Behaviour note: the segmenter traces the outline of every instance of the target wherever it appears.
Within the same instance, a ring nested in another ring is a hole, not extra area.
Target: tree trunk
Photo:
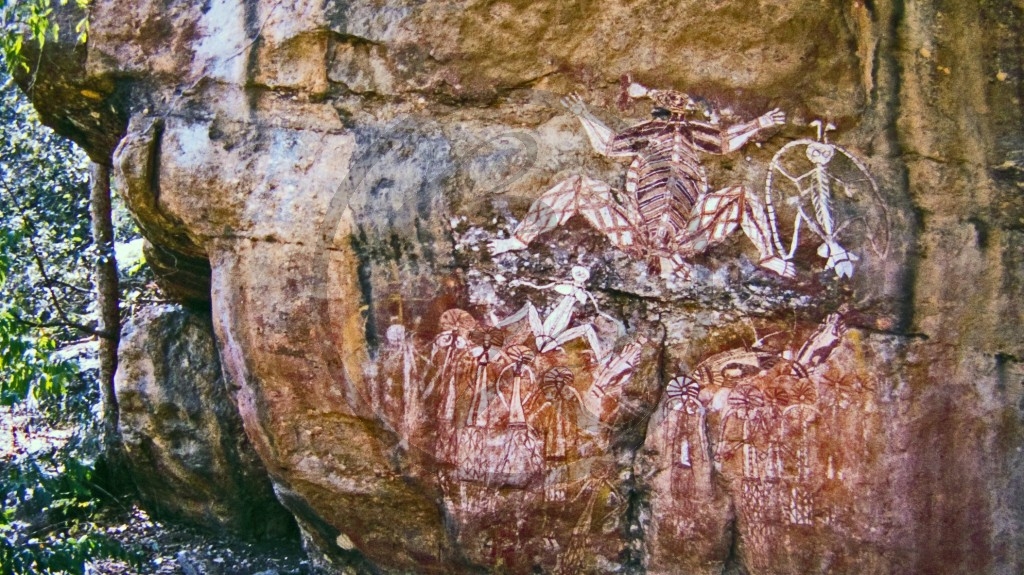
[[[98,315],[99,347],[99,377],[102,400],[104,444],[108,451],[119,448],[119,408],[115,392],[114,379],[118,361],[118,348],[120,336],[119,290],[117,268],[114,249],[114,236],[111,212],[111,200],[109,166],[93,162],[90,206],[93,241],[96,252],[95,283]]]

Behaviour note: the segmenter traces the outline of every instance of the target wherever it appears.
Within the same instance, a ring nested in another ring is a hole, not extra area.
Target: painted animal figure
[[[616,134],[587,110],[578,95],[563,100],[563,104],[578,118],[595,151],[603,156],[633,158],[626,175],[625,193],[614,192],[607,183],[580,175],[558,183],[535,201],[510,238],[493,240],[489,245],[492,255],[524,249],[538,236],[566,223],[573,215],[582,215],[592,226],[608,238],[613,245],[635,258],[645,259],[664,276],[688,276],[687,259],[724,240],[739,225],[760,253],[759,266],[788,277],[794,275],[793,265],[774,254],[768,220],[759,198],[743,186],[734,186],[711,192],[706,173],[700,162],[700,153],[727,154],[738,150],[762,130],[785,123],[785,116],[777,108],[754,120],[728,127],[688,118],[698,106],[687,94],[669,90],[652,90],[635,83],[627,88],[630,98],[650,98],[656,105],[652,119]]]

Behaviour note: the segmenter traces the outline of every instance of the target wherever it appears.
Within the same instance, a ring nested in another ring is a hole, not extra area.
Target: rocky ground
[[[91,518],[105,534],[122,545],[129,558],[97,560],[86,564],[86,573],[101,575],[143,574],[224,575],[304,575],[314,572],[296,541],[287,541],[255,543],[182,525],[155,520],[145,511],[129,501],[111,500],[104,501],[104,507]],[[38,415],[25,408],[10,409],[0,407],[0,462],[4,465],[16,464],[21,458],[34,457],[57,449],[72,437],[74,430],[68,427],[47,425]]]
[[[99,575],[145,574],[176,575],[305,575],[314,572],[298,546],[292,542],[270,543],[251,543],[228,537],[215,535],[192,528],[153,520],[147,513],[136,506],[129,511],[113,516],[106,530],[108,534],[136,554],[137,562],[124,560],[101,560],[90,565],[87,572]]]

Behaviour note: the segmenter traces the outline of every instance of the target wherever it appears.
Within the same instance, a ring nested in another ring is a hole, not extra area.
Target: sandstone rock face
[[[102,95],[129,119],[112,160],[120,189],[161,257],[163,280],[175,283],[175,256],[182,255],[193,295],[207,260],[217,345],[247,434],[320,561],[338,570],[401,572],[590,573],[1015,573],[1024,568],[1021,331],[1022,166],[1019,2],[766,2],[582,3],[214,0],[207,2],[104,2],[94,7],[91,38],[77,75],[53,86],[110,86]]]
[[[119,351],[122,358],[116,377],[116,390],[120,403],[124,446],[143,503],[154,515],[227,530],[253,538],[284,537],[294,534],[294,522],[276,499],[265,470],[242,431],[242,424],[224,381],[210,322],[199,314],[174,305],[144,308],[126,325]]]

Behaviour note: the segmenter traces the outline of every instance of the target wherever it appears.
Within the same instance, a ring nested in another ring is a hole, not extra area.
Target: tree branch
[[[92,295],[93,291],[89,289],[80,287],[75,285],[58,279],[53,279],[55,284],[68,289],[84,294],[88,295]]]
[[[59,321],[43,322],[24,318],[18,312],[11,310],[11,317],[17,323],[31,327],[38,328],[57,328],[57,327],[74,329],[93,336],[100,337],[108,337],[108,334],[98,329],[93,325],[84,324],[73,322]]]
[[[107,339],[111,339],[115,337],[111,332],[87,327],[70,319],[62,305],[54,287],[58,280],[53,279],[48,272],[41,252],[35,240],[37,229],[32,219],[7,185],[6,181],[0,179],[0,187],[3,191],[7,203],[11,205],[22,219],[22,225],[26,228],[27,238],[32,254],[33,260],[43,280],[44,286],[56,311],[63,325],[82,330],[86,333]],[[22,322],[28,324],[27,320]]]

